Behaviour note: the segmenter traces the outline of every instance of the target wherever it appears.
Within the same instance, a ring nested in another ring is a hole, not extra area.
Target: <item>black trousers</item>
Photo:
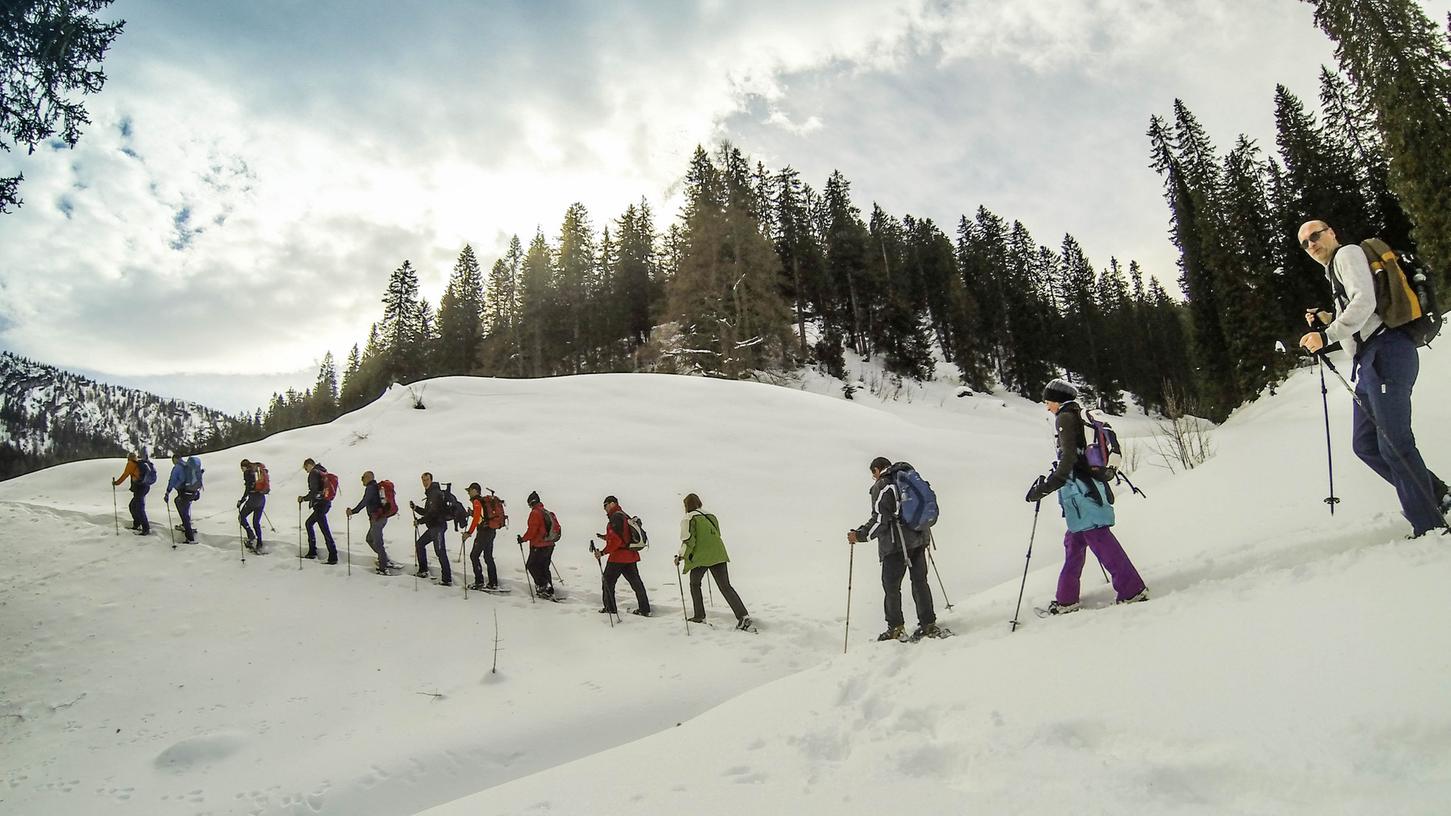
[[[451,582],[451,566],[447,553],[445,538],[447,527],[446,523],[427,527],[422,535],[416,540],[416,554],[420,572],[428,571],[427,546],[431,543],[441,565],[441,580],[446,583]]]
[[[526,570],[537,588],[542,590],[552,586],[550,571],[555,545],[551,544],[543,547],[530,547],[526,563]]]
[[[180,519],[186,542],[195,543],[195,530],[192,525],[190,509],[194,501],[199,498],[199,494],[193,494],[184,488],[177,491],[175,506]]]
[[[140,530],[144,533],[149,533],[150,527],[145,508],[145,499],[151,486],[134,481],[131,489],[134,495],[128,506],[133,522],[132,528]]]
[[[738,620],[742,619],[748,614],[746,609],[730,582],[728,574],[727,563],[723,562],[709,567],[698,567],[690,570],[690,590],[694,611],[694,617],[701,618],[705,617],[701,586],[705,575],[708,571]]]
[[[617,613],[615,588],[619,577],[624,576],[636,595],[639,610],[646,613],[650,612],[650,607],[644,584],[640,576],[637,563],[627,563],[607,562],[603,574],[603,607],[608,612]]]
[[[882,559],[882,580],[884,591],[884,610],[888,628],[904,625],[901,595],[901,583],[908,570],[901,551],[897,550]],[[922,546],[909,551],[911,559],[910,570],[910,585],[919,625],[935,624],[936,619],[928,577],[926,547]]]
[[[480,559],[481,554],[487,567],[487,584],[492,585],[497,584],[497,573],[493,553],[494,543],[497,531],[493,528],[485,526],[476,528],[473,547],[470,551],[470,556],[475,582],[480,583],[484,582]]]
[[[336,549],[333,537],[330,531],[327,515],[331,507],[331,502],[319,499],[312,504],[312,511],[305,523],[309,548],[309,552],[316,553],[316,543],[315,528],[320,530],[327,548],[331,557],[336,557]]]

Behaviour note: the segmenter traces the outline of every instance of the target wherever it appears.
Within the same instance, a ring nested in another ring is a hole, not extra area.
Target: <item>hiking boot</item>
[[[443,587],[450,587],[453,585],[451,580],[447,579],[439,581],[439,585]]]
[[[878,636],[877,641],[901,640],[905,634],[905,625],[898,625],[890,628]]]
[[[632,614],[647,618],[651,616],[651,612],[648,610],[637,609],[633,609],[630,614]]]
[[[935,622],[930,624],[920,625],[915,629],[911,636],[911,640],[919,640],[925,637],[935,638],[941,637],[943,633],[940,627]]]
[[[742,630],[751,630],[753,627],[752,619],[748,616],[744,616],[739,619],[735,628]]]
[[[1129,598],[1121,600],[1117,600],[1115,604],[1129,604],[1141,602],[1149,600],[1149,594],[1146,587],[1135,595]]]
[[[310,559],[315,560],[318,558],[318,552],[315,550],[309,550],[303,557],[306,559]]]
[[[606,608],[602,608],[597,611],[601,614],[617,614],[614,610]]]
[[[690,622],[695,623],[702,623],[706,620],[704,615],[700,615],[686,619]]]
[[[338,559],[336,555],[330,555],[328,559],[324,563],[327,565],[334,565],[338,564]]]
[[[475,581],[468,586],[469,589],[475,591],[481,591],[492,588],[488,585],[481,582]]]
[[[499,588],[498,584],[494,582],[489,582],[491,583],[486,583],[478,587],[479,589],[486,590],[498,590]]]
[[[415,577],[424,578],[430,577],[430,573],[425,569],[420,569],[415,573]]]
[[[1061,615],[1073,613],[1080,609],[1080,604],[1076,602],[1069,604],[1061,604],[1054,599],[1049,605],[1046,611],[1051,615]]]

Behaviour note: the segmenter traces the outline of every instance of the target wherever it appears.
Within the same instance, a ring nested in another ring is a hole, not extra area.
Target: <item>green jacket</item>
[[[714,515],[697,510],[686,515],[682,522],[681,532],[682,544],[680,553],[683,559],[683,567],[685,571],[727,563],[729,559],[720,533],[718,521]]]

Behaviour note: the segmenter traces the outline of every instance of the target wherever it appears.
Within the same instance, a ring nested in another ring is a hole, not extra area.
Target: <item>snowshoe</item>
[[[944,638],[949,637],[953,634],[951,631],[941,627],[935,623],[916,627],[918,628],[908,637],[909,642],[917,642],[924,638]]]
[[[647,610],[633,609],[630,613],[636,615],[647,618],[651,616],[651,612]]]
[[[1064,615],[1079,611],[1081,605],[1077,602],[1070,604],[1061,604],[1055,600],[1051,602],[1046,609],[1038,607],[1034,608],[1035,613],[1041,618],[1045,618],[1051,616]]]
[[[899,625],[890,628],[877,637],[877,642],[882,642],[892,640],[903,640],[905,635],[905,625]]]
[[[1129,604],[1143,602],[1149,600],[1150,598],[1147,588],[1145,588],[1139,593],[1127,599],[1119,600],[1115,601],[1115,604]]]
[[[700,615],[702,616],[691,617],[686,620],[691,623],[696,623],[698,624],[703,623],[707,620],[704,615]]]
[[[735,629],[742,631],[753,633],[757,633],[758,632],[752,620],[749,616],[744,616],[738,620]]]

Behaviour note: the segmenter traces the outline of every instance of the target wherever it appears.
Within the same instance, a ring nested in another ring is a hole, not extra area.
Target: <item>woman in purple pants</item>
[[[1053,472],[1048,477],[1040,477],[1028,491],[1026,501],[1033,503],[1056,491],[1068,529],[1064,539],[1065,561],[1059,578],[1055,599],[1048,608],[1049,614],[1066,614],[1079,610],[1081,573],[1087,550],[1091,550],[1110,576],[1116,593],[1116,603],[1132,603],[1147,600],[1149,595],[1142,579],[1110,528],[1114,523],[1113,495],[1108,484],[1092,478],[1084,457],[1086,446],[1085,426],[1076,388],[1059,377],[1044,388],[1043,399],[1048,411],[1055,415],[1058,458]]]

